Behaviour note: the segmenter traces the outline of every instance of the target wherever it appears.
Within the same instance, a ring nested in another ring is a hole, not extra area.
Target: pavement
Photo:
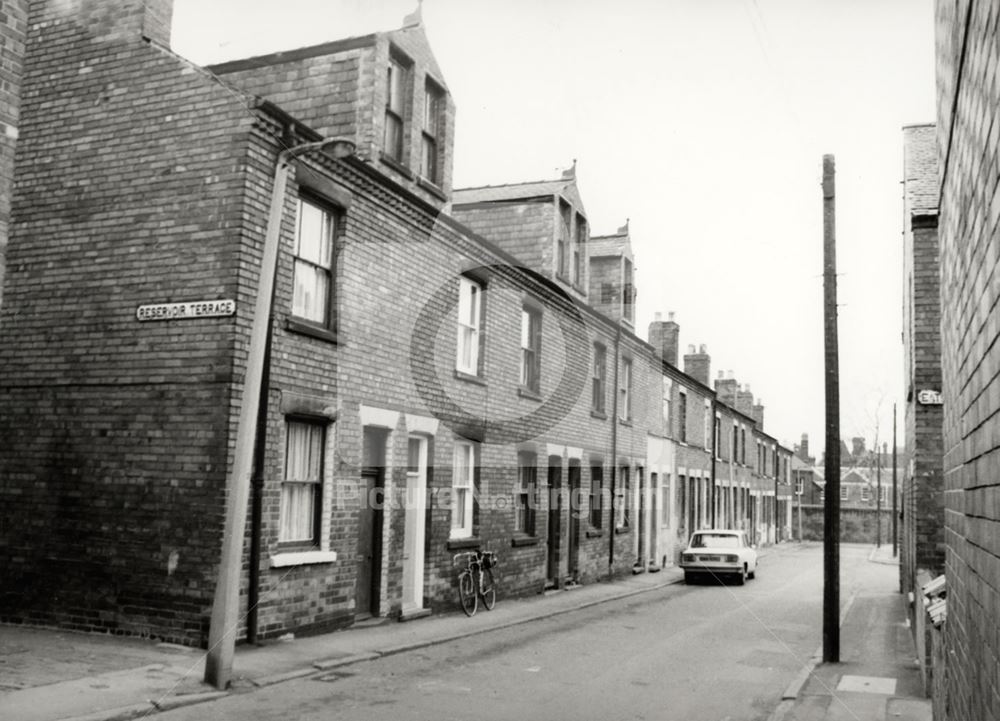
[[[840,663],[822,663],[822,644],[786,690],[782,701],[767,721],[932,721],[931,699],[925,697],[914,644],[906,613],[906,597],[898,592],[898,559],[893,557],[891,545],[873,549],[868,559],[873,569],[862,584],[846,595],[842,585],[840,628]]]
[[[236,648],[231,689],[220,692],[203,682],[204,651],[147,640],[0,624],[0,719],[12,721],[125,721],[192,704],[210,702],[233,693],[247,693],[263,687],[350,664],[456,640],[471,635],[526,623],[655,590],[684,581],[680,569],[668,568],[656,573],[641,574],[518,599],[500,599],[492,611],[481,610],[469,619],[460,612],[434,615],[405,622],[373,619],[342,630],[321,635],[271,640],[255,646],[241,645]],[[830,721],[880,719],[930,720],[930,700],[923,698],[912,640],[905,625],[904,597],[886,588],[862,588],[843,603],[840,664],[818,664],[819,650],[788,688],[769,721]],[[894,561],[884,547],[869,558],[882,577],[895,579]]]

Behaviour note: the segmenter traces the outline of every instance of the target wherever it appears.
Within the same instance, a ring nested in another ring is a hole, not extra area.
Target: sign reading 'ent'
[[[940,392],[932,390],[922,390],[918,392],[917,397],[918,402],[923,405],[941,405],[944,403]]]
[[[235,300],[225,299],[177,303],[152,304],[139,306],[136,311],[136,318],[140,321],[159,321],[233,316],[237,308]]]

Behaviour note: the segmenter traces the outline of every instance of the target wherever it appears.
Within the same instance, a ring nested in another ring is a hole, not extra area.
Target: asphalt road
[[[822,627],[822,546],[786,547],[770,551],[760,564],[757,578],[744,586],[713,584],[691,586],[679,585],[512,628],[368,662],[163,714],[164,721],[198,720],[297,721],[432,719],[436,720],[574,719],[639,719],[705,721],[765,719],[780,700],[781,694],[820,644]],[[853,579],[864,573],[870,546],[841,546],[841,602],[847,601]]]

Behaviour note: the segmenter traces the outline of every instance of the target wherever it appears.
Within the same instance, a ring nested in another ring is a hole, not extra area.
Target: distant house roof
[[[454,189],[452,196],[453,205],[500,202],[505,202],[560,195],[568,199],[577,210],[585,215],[584,207],[576,183],[576,161],[573,166],[563,171],[560,179],[554,179]]]
[[[906,205],[911,215],[936,215],[938,211],[939,187],[936,136],[936,126],[932,124],[906,126],[904,130],[904,184]]]
[[[616,257],[624,255],[631,258],[631,252],[630,237],[628,229],[628,223],[613,234],[601,236],[591,236],[588,242],[590,258],[596,257],[611,256]]]
[[[549,196],[561,194],[570,181],[564,180],[544,180],[502,185],[458,189],[453,192],[453,203],[456,204],[518,200],[542,196]]]

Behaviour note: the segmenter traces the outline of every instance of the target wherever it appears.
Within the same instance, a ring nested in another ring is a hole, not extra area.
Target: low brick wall
[[[877,517],[880,512],[873,508],[852,508],[841,510],[840,540],[849,543],[876,543]],[[801,525],[803,540],[812,541],[823,541],[824,507],[819,505],[801,506],[802,521]],[[887,544],[892,543],[892,509],[882,509],[881,514],[881,542]],[[792,526],[797,534],[799,507],[794,507],[792,513]]]

